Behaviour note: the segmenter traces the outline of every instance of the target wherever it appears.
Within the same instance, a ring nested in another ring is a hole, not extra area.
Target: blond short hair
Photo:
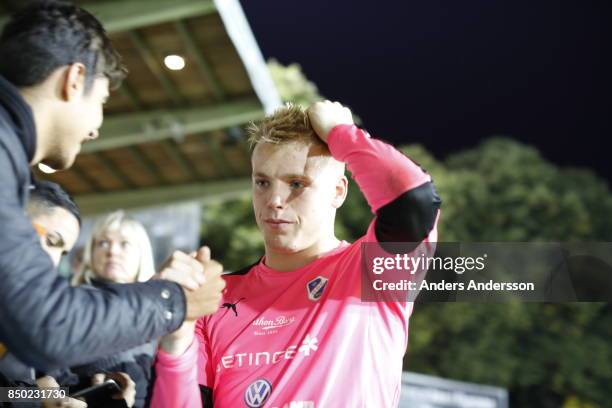
[[[257,123],[252,122],[247,129],[249,142],[252,148],[260,143],[281,144],[295,142],[320,145],[327,150],[327,146],[317,135],[311,125],[307,112],[302,106],[290,103],[287,103]]]
[[[87,243],[84,248],[83,259],[80,270],[76,272],[72,280],[72,285],[91,284],[91,281],[97,277],[92,267],[93,248],[97,239],[106,231],[119,230],[133,244],[139,249],[140,258],[138,272],[136,278],[136,282],[141,282],[148,281],[155,273],[152,247],[147,233],[144,227],[141,223],[125,214],[124,210],[119,210],[114,212],[99,220],[95,225]]]

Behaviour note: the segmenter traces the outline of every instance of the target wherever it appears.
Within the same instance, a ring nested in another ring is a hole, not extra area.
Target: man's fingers
[[[209,247],[207,246],[202,246],[198,251],[196,257],[197,260],[203,263],[209,262],[211,259],[211,252]]]
[[[135,383],[127,373],[121,372],[112,372],[114,373],[109,373],[109,377],[116,381],[122,390],[111,397],[114,399],[124,399],[129,408],[134,405],[136,392],[135,389]]]
[[[185,260],[191,258],[190,255],[178,250],[175,250],[167,260],[167,262],[170,262],[174,260]]]
[[[108,377],[114,380],[123,391],[128,386],[131,379],[126,373],[120,372],[113,372],[108,374]]]
[[[223,266],[218,262],[213,260],[209,260],[204,266],[204,273],[207,280],[209,280],[221,275],[223,272]]]
[[[199,262],[193,258],[189,258],[189,261],[183,260],[178,260],[174,261],[167,266],[168,268],[180,271],[186,274],[193,274],[194,276],[198,274],[204,274],[204,266]]]
[[[220,292],[221,292],[225,289],[226,285],[226,283],[225,278],[224,280],[222,276],[219,276],[217,286],[218,284],[219,288]]]
[[[188,290],[196,290],[201,286],[216,279],[220,279],[216,286],[222,290],[226,283],[220,277],[223,272],[223,266],[218,262],[210,259],[210,249],[205,246],[198,250],[195,257],[179,252],[175,252],[172,257],[168,260],[164,268],[158,273],[156,277],[176,282]]]
[[[185,254],[185,257],[180,257],[174,258],[169,262],[165,265],[173,268],[181,265],[185,268],[200,270],[203,269],[200,262],[192,257]]]
[[[58,406],[64,407],[71,408],[86,408],[88,404],[84,401],[72,398],[69,398],[61,403],[63,404]]]
[[[162,270],[167,267],[174,267],[179,264],[192,265],[196,266],[199,262],[195,260],[193,255],[189,255],[181,251],[174,251],[170,257],[164,262],[161,268]]]
[[[167,268],[163,271],[162,278],[168,280],[175,282],[187,289],[192,290],[197,290],[201,284],[190,274],[185,272],[185,271]]]
[[[169,263],[165,267],[159,274],[161,278],[177,282],[177,283],[181,284],[193,281],[198,286],[206,282],[204,266],[194,258],[189,257],[186,259],[174,259]],[[190,286],[189,286],[190,289],[196,289]]]
[[[96,385],[101,384],[103,383],[106,377],[107,376],[103,373],[99,373],[92,376],[92,385]]]

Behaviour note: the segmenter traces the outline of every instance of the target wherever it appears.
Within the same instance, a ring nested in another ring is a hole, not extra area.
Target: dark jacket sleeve
[[[41,370],[47,371],[54,368],[85,363],[107,354],[132,347],[154,339],[178,328],[184,319],[185,311],[185,298],[182,290],[177,284],[161,280],[122,286],[120,291],[111,289],[97,291],[71,287],[67,280],[58,275],[49,257],[43,250],[18,198],[19,190],[15,166],[4,146],[0,144],[0,257],[0,341],[21,360]]]
[[[378,242],[406,242],[418,244],[425,239],[434,227],[441,201],[433,182],[427,182],[405,192],[389,203],[378,209],[375,230]]]

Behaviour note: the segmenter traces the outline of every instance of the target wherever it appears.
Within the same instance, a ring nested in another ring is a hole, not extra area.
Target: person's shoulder
[[[224,273],[223,276],[224,278],[231,277],[242,277],[248,274],[254,267],[258,265],[261,259],[260,259],[255,262],[236,271]]]
[[[24,184],[29,181],[29,164],[26,155],[14,129],[4,120],[0,113],[0,177],[4,186],[5,182]]]
[[[8,113],[6,113],[0,105],[0,146],[1,146],[10,151],[16,147],[18,140],[16,130],[9,122],[7,117]]]

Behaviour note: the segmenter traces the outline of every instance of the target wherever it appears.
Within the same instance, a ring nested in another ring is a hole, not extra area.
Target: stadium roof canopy
[[[159,205],[188,200],[215,200],[244,193],[250,186],[250,159],[243,128],[246,123],[260,118],[280,104],[279,97],[238,0],[84,0],[76,2],[97,16],[103,23],[130,72],[122,87],[114,92],[106,106],[105,121],[97,140],[84,144],[76,163],[70,170],[42,176],[57,182],[74,195],[83,213],[92,214],[119,208],[134,208]],[[8,14],[25,4],[22,0],[0,0],[0,26],[4,25]],[[185,67],[181,70],[170,70],[163,64],[167,55],[179,55],[185,59]]]

